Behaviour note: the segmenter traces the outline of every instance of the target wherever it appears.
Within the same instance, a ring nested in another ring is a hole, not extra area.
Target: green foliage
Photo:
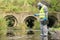
[[[36,3],[36,0],[1,0],[0,3],[0,10],[2,10],[4,12],[14,12],[18,13],[22,11],[26,11],[31,12],[29,11],[35,12],[35,9],[37,11],[36,7],[31,6],[35,3]]]
[[[56,28],[60,28],[60,24],[57,24],[53,27]]]
[[[60,30],[60,28],[51,28],[51,31]]]
[[[51,0],[50,2],[51,6],[50,11],[60,11],[60,0]]]
[[[34,5],[32,4],[36,3],[36,0],[27,0],[27,1],[30,5]]]
[[[34,26],[36,30],[40,30],[40,22],[39,21],[35,21],[34,25],[35,23],[35,26]]]
[[[22,6],[24,5],[24,0],[14,0],[13,3],[13,5],[17,5]]]
[[[14,12],[18,13],[22,11],[26,11],[36,13],[34,12],[38,12],[38,9],[35,7],[37,3],[37,0],[4,0],[0,0],[0,10],[2,10],[4,12]],[[56,1],[58,0],[49,0],[51,1],[46,1],[50,3],[52,7],[48,9],[51,11],[60,11],[60,0]],[[38,0],[39,1],[41,0]],[[35,5],[35,6],[34,7],[34,5]]]
[[[7,30],[7,23],[4,18],[3,19],[0,15],[0,35],[2,35],[6,34]]]

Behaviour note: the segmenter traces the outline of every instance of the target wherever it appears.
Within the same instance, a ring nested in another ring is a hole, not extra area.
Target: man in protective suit
[[[41,36],[47,36],[48,34],[48,30],[47,26],[48,20],[48,10],[47,6],[43,4],[40,2],[38,4],[39,14],[35,14],[35,16],[39,16],[40,22],[40,24]],[[42,40],[44,40],[43,37]]]

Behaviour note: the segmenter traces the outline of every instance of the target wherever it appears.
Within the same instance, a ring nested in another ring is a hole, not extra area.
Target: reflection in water
[[[33,31],[34,33],[34,35],[28,35],[26,34],[22,36],[18,36],[16,35],[12,37],[7,37],[6,36],[7,40],[40,40],[40,31]],[[20,33],[21,33],[21,32],[20,31]],[[4,38],[4,40],[5,40],[5,39]]]
[[[9,32],[8,31],[7,36],[13,37],[11,36],[15,36],[13,32]]]
[[[27,37],[27,40],[40,40],[40,33],[38,32],[34,32],[33,30],[34,34],[30,35],[27,35],[28,39]]]
[[[27,35],[33,35],[35,33],[31,30],[27,32]]]
[[[27,34],[29,31],[28,32],[27,30],[25,35],[22,36],[18,35],[17,37],[17,35],[10,37],[8,35],[7,40],[40,40],[40,31],[32,31],[35,33],[31,35],[32,34]],[[18,32],[21,33],[21,31]]]
[[[28,39],[27,37],[27,40],[34,40],[34,35],[27,35]]]
[[[9,29],[6,34],[7,37],[11,37],[15,36],[15,34],[13,30],[11,29]]]

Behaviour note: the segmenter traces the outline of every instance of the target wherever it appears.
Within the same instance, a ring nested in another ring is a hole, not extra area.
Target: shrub
[[[50,1],[51,6],[50,11],[60,11],[59,8],[60,10],[60,0],[56,1],[58,0],[54,0]]]

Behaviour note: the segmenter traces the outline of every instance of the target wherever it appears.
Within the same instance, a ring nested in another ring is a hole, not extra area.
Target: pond
[[[15,36],[12,36],[10,37],[10,36],[2,36],[2,39],[0,39],[0,40],[40,40],[40,31],[39,30],[34,30],[32,34],[28,34],[29,31],[28,30],[27,31],[25,31],[25,33],[24,32],[22,33],[22,31],[21,30],[15,30],[18,31],[20,33],[20,35],[18,33],[15,33],[16,34]],[[17,35],[18,34],[18,35]]]

